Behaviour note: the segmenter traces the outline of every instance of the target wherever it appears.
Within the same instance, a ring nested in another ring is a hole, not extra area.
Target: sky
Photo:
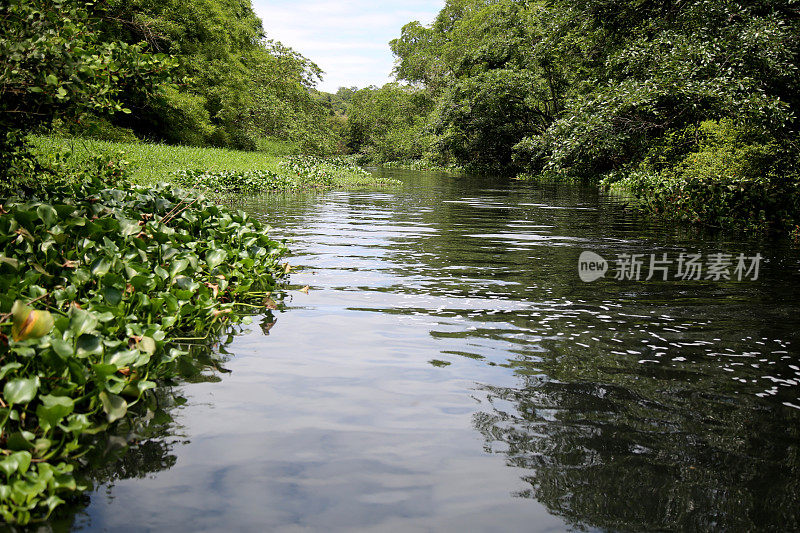
[[[416,20],[425,25],[430,24],[444,5],[443,0],[252,0],[254,10],[262,20],[268,37],[291,47],[319,65],[325,72],[323,80],[318,86],[321,91],[334,92],[341,86],[362,88],[371,85],[380,86],[392,80],[393,56],[389,47],[389,41],[400,36],[402,27],[407,23]]]

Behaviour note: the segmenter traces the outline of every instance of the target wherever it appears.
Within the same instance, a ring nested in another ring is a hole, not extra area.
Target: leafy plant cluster
[[[289,47],[267,38],[260,19],[255,15],[250,0],[159,1],[153,0],[32,0],[10,0],[0,5],[0,130],[2,143],[8,130],[29,130],[35,122],[48,123],[57,115],[59,132],[118,141],[138,138],[185,145],[227,147],[256,151],[262,138],[279,138],[299,145],[306,151],[329,153],[340,151],[340,120],[330,114],[314,87],[323,73],[316,64]],[[106,115],[110,111],[122,112],[114,116]]]
[[[289,176],[281,175],[267,170],[249,171],[227,171],[181,170],[176,172],[174,181],[179,185],[193,189],[230,192],[235,193],[253,193],[291,189],[296,187],[298,183]]]
[[[55,176],[38,188],[33,186],[23,195],[7,196],[0,208],[0,482],[0,515],[7,522],[25,523],[50,514],[80,487],[74,471],[81,457],[89,451],[92,435],[105,431],[120,421],[160,383],[174,375],[183,352],[174,343],[185,338],[208,338],[224,324],[240,320],[237,305],[273,305],[269,297],[288,273],[281,260],[287,250],[283,244],[270,239],[259,221],[196,197],[179,194],[166,185],[148,188],[128,184],[118,166],[100,160],[79,179]]]
[[[380,88],[370,87],[351,92],[348,96],[347,105],[347,121],[344,133],[345,142],[349,152],[359,155],[365,161],[372,163],[383,163],[387,161],[403,159],[419,159],[429,150],[432,140],[431,136],[426,130],[426,119],[433,107],[433,102],[428,93],[412,87],[391,83]]]
[[[169,86],[175,61],[163,54],[145,53],[145,44],[105,39],[99,28],[103,10],[92,3],[81,4],[71,0],[11,0],[0,4],[0,18],[2,25],[0,32],[0,177],[7,177],[9,167],[23,141],[24,133],[40,125],[48,125],[55,116],[74,121],[86,113],[103,114],[116,111],[131,112],[124,102],[125,92],[134,88],[144,98],[151,98],[161,86]]]
[[[306,151],[329,153],[337,148],[335,129],[325,107],[318,102],[313,93],[322,72],[316,64],[288,46],[269,39],[249,0],[180,0],[169,2],[157,0],[107,0],[108,8],[114,15],[103,20],[99,27],[108,40],[130,43],[147,42],[152,49],[174,56],[177,64],[173,75],[181,81],[153,98],[133,89],[122,93],[123,100],[133,113],[114,117],[112,121],[116,126],[132,130],[137,136],[175,144],[226,147],[245,150],[257,150],[261,137],[272,137],[296,142]]]
[[[649,211],[671,218],[718,227],[742,226],[753,231],[775,226],[790,229],[797,224],[800,211],[800,175],[791,170],[797,167],[797,155],[785,150],[772,139],[755,137],[747,130],[737,126],[731,121],[705,121],[696,129],[678,131],[664,139],[662,146],[652,148],[648,158],[636,170],[627,172],[621,180],[615,182],[612,176],[607,177],[604,183],[614,188],[629,191],[642,201]],[[669,153],[682,143],[681,139],[687,136],[697,137],[695,150],[679,157]],[[678,162],[664,165],[663,160]]]
[[[313,156],[291,156],[283,159],[278,165],[279,172],[267,170],[237,171],[181,170],[174,173],[176,184],[193,189],[239,193],[258,193],[263,192],[367,184],[397,183],[393,180],[375,178],[368,172],[357,165],[352,157],[341,156],[324,158]]]
[[[369,172],[357,165],[352,157],[338,156],[324,158],[315,156],[291,156],[283,160],[279,165],[283,170],[297,179],[301,183],[310,183],[328,186],[335,184],[340,185],[384,184],[398,183],[394,180],[375,178]]]
[[[407,170],[426,171],[455,172],[459,172],[464,170],[463,167],[453,163],[445,165],[439,164],[423,159],[405,159],[407,160],[393,161],[388,161],[380,164],[386,168],[395,168]]]

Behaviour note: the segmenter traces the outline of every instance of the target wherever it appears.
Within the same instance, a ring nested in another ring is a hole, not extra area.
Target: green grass
[[[216,148],[207,148],[141,143],[121,143],[81,138],[70,138],[50,136],[31,136],[31,142],[35,154],[42,159],[46,159],[63,150],[68,149],[72,151],[72,158],[76,163],[88,160],[95,154],[107,154],[115,157],[122,152],[119,158],[131,162],[129,167],[131,179],[142,184],[154,184],[161,181],[173,181],[175,171],[186,170],[230,171],[249,171],[268,170],[278,173],[280,158],[275,152],[275,143],[269,152],[246,152]]]
[[[270,137],[262,137],[257,140],[257,150],[266,154],[275,156],[296,155],[300,155],[302,151],[299,145],[295,143]]]
[[[129,161],[128,171],[131,180],[144,185],[152,185],[163,181],[178,182],[177,171],[198,171],[211,174],[224,173],[268,173],[276,175],[281,182],[297,182],[298,173],[289,162],[297,152],[297,147],[293,143],[272,139],[262,139],[260,146],[264,151],[246,152],[226,149],[178,146],[144,143],[122,143],[83,138],[52,136],[30,136],[33,153],[42,161],[52,160],[56,154],[66,150],[71,152],[69,162],[76,165],[89,160],[95,155],[104,154],[116,159]],[[324,172],[331,176],[327,186],[341,188],[355,188],[376,185],[396,185],[398,181],[374,177],[344,160],[337,160],[336,164],[319,161],[305,165],[302,174]],[[277,186],[272,189],[294,188]]]

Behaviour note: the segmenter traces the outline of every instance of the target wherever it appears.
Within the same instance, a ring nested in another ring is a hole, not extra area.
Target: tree
[[[159,84],[169,81],[174,62],[164,55],[144,53],[146,46],[142,43],[131,44],[103,39],[100,30],[105,12],[102,7],[74,0],[10,0],[0,6],[2,29],[0,33],[0,176],[5,177],[23,142],[24,135],[39,126],[48,124],[56,117],[75,120],[83,113],[131,112],[120,99],[127,87],[134,87],[142,94],[156,94]]]
[[[138,135],[181,144],[227,146],[240,149],[255,149],[259,136],[274,135],[298,142],[307,150],[325,151],[332,142],[327,136],[332,135],[324,107],[313,98],[312,92],[322,73],[318,66],[287,46],[267,39],[262,23],[253,10],[250,0],[111,0],[116,16],[105,26],[109,39],[119,39],[129,42],[147,41],[154,48],[175,56],[179,64],[177,73],[183,83],[153,99],[134,90],[126,92],[124,100],[134,113],[115,119],[118,125],[133,129]]]
[[[349,150],[366,156],[373,161],[380,162],[422,157],[427,147],[426,118],[431,109],[432,102],[428,94],[424,91],[390,82],[381,88],[373,87],[362,89],[354,93],[349,107],[346,139]]]

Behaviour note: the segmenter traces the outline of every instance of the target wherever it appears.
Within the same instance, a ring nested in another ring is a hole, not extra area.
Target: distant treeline
[[[551,179],[620,181],[648,202],[649,208],[685,219],[723,227],[738,222],[757,227],[795,227],[798,222],[798,154],[797,117],[800,106],[800,3],[793,0],[636,0],[449,0],[432,24],[426,27],[414,21],[390,44],[397,59],[396,75],[409,86],[391,85],[357,91],[352,97],[345,137],[348,147],[377,161],[422,158],[438,164],[454,164],[482,171],[520,172]]]

